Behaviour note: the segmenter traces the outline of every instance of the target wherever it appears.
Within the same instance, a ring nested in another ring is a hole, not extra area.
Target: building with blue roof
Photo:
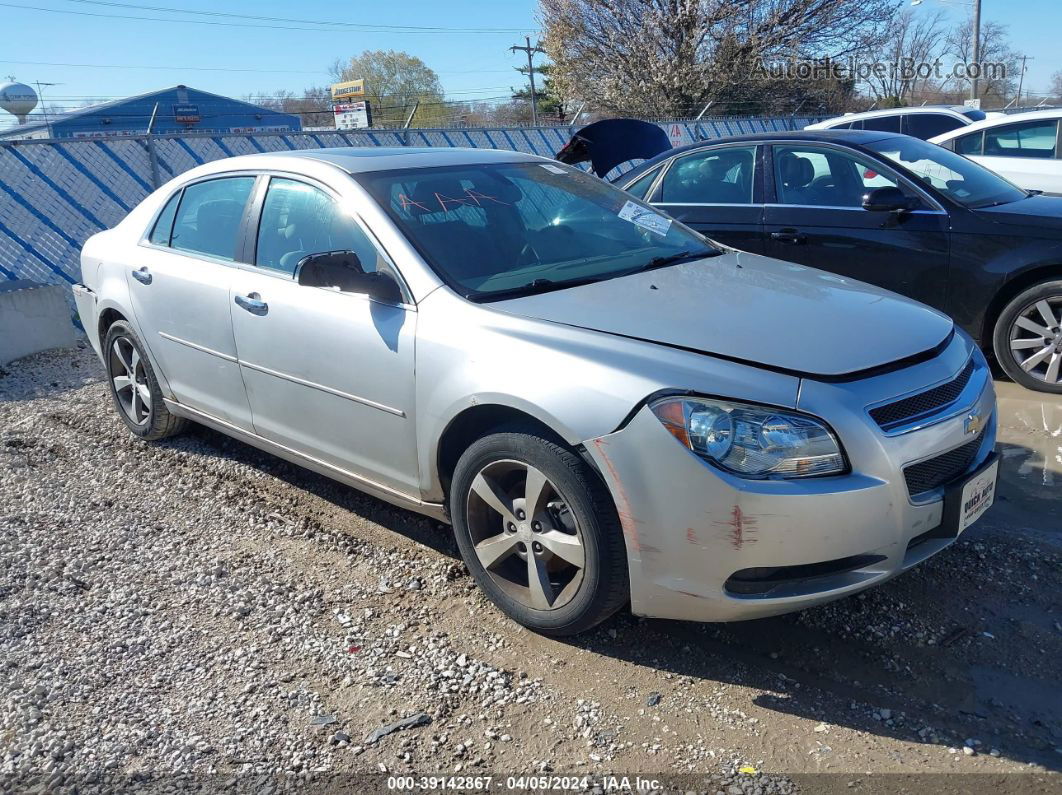
[[[300,117],[181,85],[177,86],[71,111],[9,129],[0,134],[0,140],[51,138],[98,138],[147,134],[150,123],[153,134],[195,133],[220,134],[243,134],[265,132],[289,132],[302,130]]]

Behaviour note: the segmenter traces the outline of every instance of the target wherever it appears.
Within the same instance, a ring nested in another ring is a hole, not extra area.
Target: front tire
[[[132,327],[125,321],[117,321],[108,328],[103,345],[104,356],[111,396],[118,414],[131,433],[147,441],[154,441],[178,434],[186,427],[186,420],[170,413],[166,408],[161,391],[144,347]]]
[[[599,478],[578,455],[533,427],[520,427],[488,435],[469,446],[456,465],[450,493],[450,509],[460,553],[478,585],[505,614],[524,626],[544,634],[563,636],[584,632],[609,617],[628,601],[629,586],[625,547],[614,505]]]
[[[993,347],[998,362],[1006,374],[1017,383],[1029,389],[1062,395],[1062,280],[1050,280],[1032,286],[1021,293],[1005,306],[995,326],[993,337]]]

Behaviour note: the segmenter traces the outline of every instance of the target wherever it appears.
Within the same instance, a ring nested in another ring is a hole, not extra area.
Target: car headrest
[[[238,224],[245,205],[241,202],[230,200],[215,200],[202,203],[196,210],[196,227],[200,235],[208,235],[224,233]]]
[[[793,188],[799,188],[806,187],[814,178],[814,167],[809,159],[790,152],[782,154],[779,162],[781,177],[786,187]]]

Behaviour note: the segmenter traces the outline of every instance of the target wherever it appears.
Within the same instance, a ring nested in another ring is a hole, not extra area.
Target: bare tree
[[[1013,48],[1005,25],[992,21],[981,24],[979,60],[985,69],[979,79],[979,98],[1004,104],[1016,93],[1018,78],[1021,68],[1021,53]],[[952,30],[947,37],[947,52],[960,64],[973,64],[972,32],[973,28],[972,18],[968,18]],[[957,76],[950,79],[950,86],[960,95],[969,94],[970,78],[963,76]]]
[[[868,70],[867,89],[880,104],[898,106],[908,104],[934,84],[934,75],[918,68],[922,64],[932,64],[945,54],[947,36],[946,15],[941,9],[931,14],[916,14],[908,8],[898,12],[889,28],[888,36],[879,45],[868,50],[867,55],[870,63],[883,65],[884,70]]]
[[[1049,89],[1049,98],[1059,103],[1062,103],[1062,69],[1053,73]]]
[[[740,112],[742,106],[762,105],[764,95],[780,89],[779,82],[757,73],[757,65],[781,59],[831,60],[862,50],[880,38],[895,12],[895,0],[540,0],[540,15],[545,33],[544,45],[554,65],[557,85],[564,95],[583,99],[602,109],[649,115],[687,114],[698,111],[708,101],[729,103],[731,112]]]
[[[260,93],[244,96],[245,101],[264,107],[286,113],[299,115],[304,127],[325,127],[334,126],[334,117],[329,103],[330,93],[328,87],[314,87],[306,88],[301,96],[290,90],[280,89],[268,94]]]

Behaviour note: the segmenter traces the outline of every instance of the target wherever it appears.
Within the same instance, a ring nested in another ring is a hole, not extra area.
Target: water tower
[[[38,97],[35,91],[27,85],[16,82],[12,81],[0,84],[0,108],[16,116],[19,124],[24,124],[27,116],[36,106],[38,102]]]

